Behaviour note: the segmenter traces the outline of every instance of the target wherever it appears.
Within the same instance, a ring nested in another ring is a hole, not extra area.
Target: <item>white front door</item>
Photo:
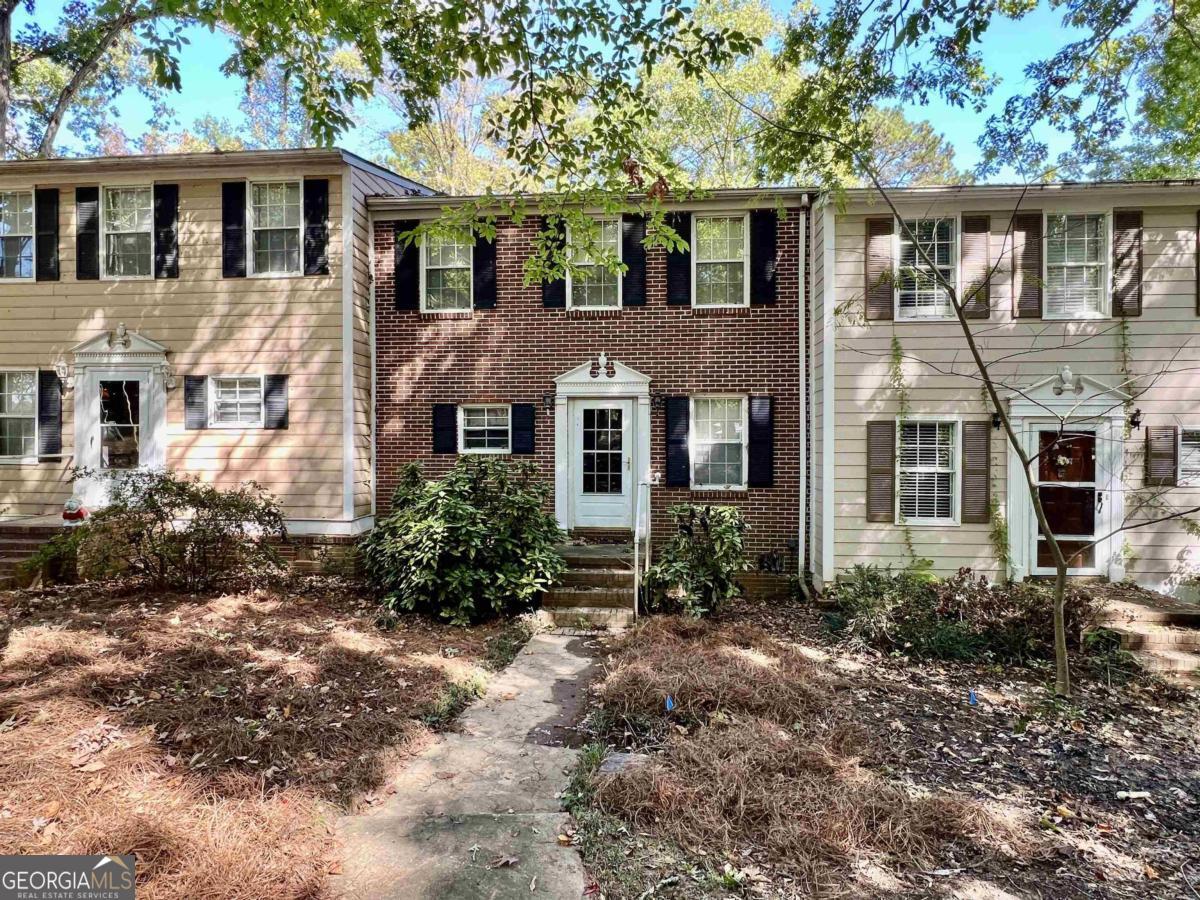
[[[108,481],[123,472],[140,469],[161,468],[165,462],[161,431],[165,403],[159,386],[162,377],[145,368],[88,368],[77,380],[74,396],[75,404],[77,457],[79,466],[91,472],[93,476],[80,479],[75,492],[87,506],[98,507],[108,502]]]
[[[599,400],[579,399],[571,401],[572,438],[570,467],[572,476],[573,521],[574,527],[630,528],[632,524],[634,423],[633,419],[634,401],[626,399]]]

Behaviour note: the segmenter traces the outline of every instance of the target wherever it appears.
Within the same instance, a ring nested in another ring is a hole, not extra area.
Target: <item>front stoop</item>
[[[1145,670],[1195,685],[1200,685],[1200,611],[1197,607],[1164,598],[1161,602],[1150,605],[1121,602],[1113,604],[1105,611],[1103,625],[1120,637],[1122,649],[1128,651]]]
[[[547,592],[542,601],[543,614],[557,627],[603,627],[617,630],[627,627],[634,620],[634,580],[632,547],[627,544],[564,545],[558,549],[568,566],[561,583]]]
[[[18,587],[19,567],[52,538],[66,530],[64,525],[35,525],[12,523],[0,523],[0,590]]]

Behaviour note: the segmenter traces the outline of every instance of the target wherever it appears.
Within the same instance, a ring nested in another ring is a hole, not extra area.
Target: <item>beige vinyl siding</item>
[[[859,562],[904,564],[909,559],[903,527],[865,522],[866,424],[871,419],[896,417],[900,407],[889,382],[889,360],[893,335],[906,354],[937,366],[940,372],[913,361],[904,364],[912,417],[931,415],[982,419],[988,416],[964,340],[957,322],[862,322],[865,216],[888,214],[879,207],[852,210],[837,220],[837,298],[844,311],[837,324],[836,403],[836,551],[839,570]],[[1159,379],[1133,401],[1144,412],[1144,425],[1126,440],[1125,473],[1127,522],[1133,520],[1143,476],[1145,425],[1200,425],[1200,319],[1196,315],[1196,211],[1200,204],[1200,192],[1172,188],[1168,206],[1163,193],[1142,196],[1108,195],[1097,189],[1055,200],[1036,196],[1026,197],[1022,209],[1052,211],[1064,201],[1081,210],[1090,201],[1097,209],[1126,208],[1143,209],[1143,315],[1127,319],[1131,370],[1142,375],[1167,367],[1177,371]],[[970,204],[969,194],[954,207],[924,202],[914,215],[983,213],[991,215],[991,262],[999,265],[991,284],[991,320],[971,322],[987,359],[1032,348],[1038,351],[995,366],[996,375],[1009,384],[1029,385],[1070,365],[1073,371],[1119,388],[1124,380],[1121,362],[1121,320],[1112,318],[1084,323],[1012,318],[1010,292],[1011,242],[1006,233],[1012,207],[988,210]],[[1126,574],[1141,583],[1172,588],[1196,572],[1196,544],[1176,521],[1125,533],[1131,555]],[[966,565],[993,576],[1001,574],[986,525],[908,528],[916,555],[933,560],[940,575]],[[1007,443],[1001,431],[992,431],[992,494],[1002,513],[1006,511]],[[1174,509],[1200,504],[1200,488],[1176,488],[1166,499]]]
[[[342,165],[299,165],[282,174],[277,168],[194,167],[173,172],[156,169],[143,175],[98,176],[88,181],[40,176],[36,180],[0,179],[0,188],[60,186],[60,282],[0,282],[0,367],[52,368],[58,359],[69,361],[71,347],[124,323],[128,328],[165,345],[178,386],[166,394],[166,466],[229,488],[252,478],[280,497],[288,519],[343,519],[342,432]],[[221,273],[221,184],[225,180],[305,176],[330,179],[330,275],[224,279]],[[176,279],[130,281],[75,281],[75,188],[77,184],[148,184],[154,182],[179,184],[180,277]],[[288,430],[185,430],[183,376],[231,374],[285,374],[289,376],[289,426]],[[32,465],[0,465],[0,516],[55,514],[71,492],[67,471],[74,464],[73,391],[64,395],[63,460]]]

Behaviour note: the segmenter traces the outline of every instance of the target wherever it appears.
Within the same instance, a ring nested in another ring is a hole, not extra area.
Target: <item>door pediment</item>
[[[1058,373],[1040,380],[1023,389],[1009,393],[1007,398],[1011,415],[1018,417],[1052,416],[1058,418],[1124,417],[1123,405],[1131,398],[1129,394],[1094,377],[1075,374],[1069,366],[1064,366]]]
[[[559,396],[575,397],[598,396],[649,396],[650,377],[608,357],[602,351],[595,361],[588,361],[555,378],[556,392]]]
[[[165,346],[136,332],[129,332],[121,322],[114,330],[102,333],[79,344],[71,349],[77,367],[90,366],[151,365],[164,363],[168,351]]]

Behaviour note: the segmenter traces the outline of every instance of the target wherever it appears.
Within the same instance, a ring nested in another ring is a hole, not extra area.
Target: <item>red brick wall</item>
[[[665,510],[681,502],[733,504],[742,508],[750,526],[748,543],[751,556],[778,550],[795,567],[794,545],[800,526],[801,399],[799,389],[799,346],[802,339],[798,281],[801,244],[799,210],[791,210],[779,220],[777,304],[733,310],[702,310],[666,305],[666,252],[654,247],[647,251],[647,305],[602,313],[542,308],[540,285],[524,286],[522,270],[538,226],[532,221],[499,227],[497,253],[498,307],[449,317],[394,310],[393,223],[377,222],[375,237],[377,400],[377,510],[385,513],[401,465],[419,460],[428,475],[437,475],[453,464],[455,456],[431,453],[431,407],[433,403],[531,402],[537,409],[534,457],[552,484],[554,475],[554,412],[545,412],[541,397],[554,389],[553,378],[604,352],[610,357],[651,377],[651,392],[675,395],[728,392],[774,396],[775,428],[774,487],[734,492],[714,492],[662,487],[653,489],[653,532],[660,541],[671,532]],[[651,409],[652,471],[665,472],[664,412]]]

